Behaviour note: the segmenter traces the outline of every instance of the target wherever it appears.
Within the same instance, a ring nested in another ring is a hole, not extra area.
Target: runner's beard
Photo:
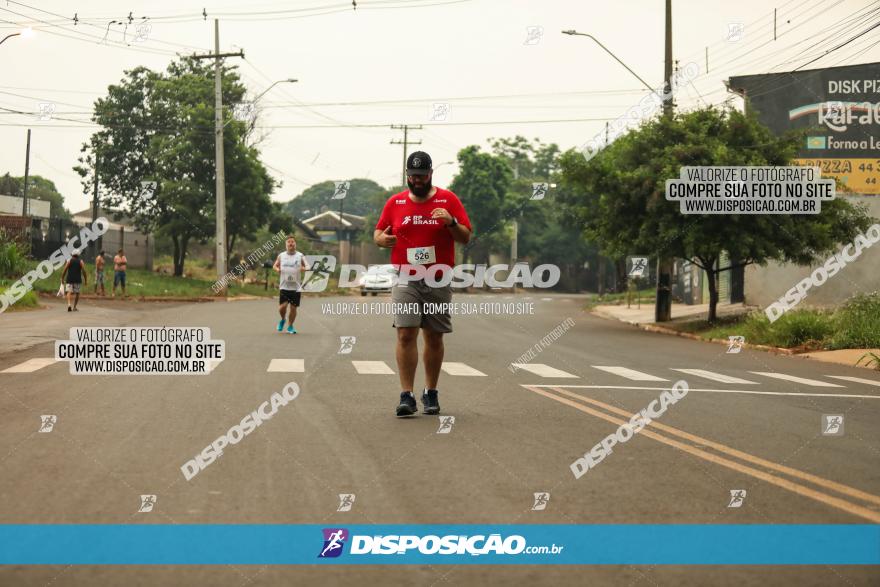
[[[429,179],[423,186],[419,188],[415,186],[411,180],[407,179],[407,184],[410,191],[413,195],[419,198],[423,198],[429,194],[432,187],[432,181]]]

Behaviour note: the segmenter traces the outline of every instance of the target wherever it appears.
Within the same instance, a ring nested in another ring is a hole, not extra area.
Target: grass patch
[[[831,339],[829,348],[833,349],[850,348],[880,348],[880,291],[853,297],[839,310],[835,314],[835,334]]]
[[[710,325],[704,319],[663,325],[679,331],[693,333],[707,339],[726,339],[733,335],[744,336],[747,343],[803,350],[831,350],[849,348],[880,348],[880,291],[853,297],[837,310],[801,309],[787,312],[772,324],[763,312],[755,312],[745,315],[724,317]]]
[[[171,274],[171,268],[167,267],[168,273],[129,268],[126,278],[127,295],[131,297],[181,297],[194,298],[215,296],[212,287],[216,280],[215,271],[208,261],[199,260],[198,262],[187,261],[184,277],[176,277]],[[231,279],[228,284],[228,297],[247,295],[262,297],[277,297],[277,273],[269,271],[269,287],[266,291],[264,283],[245,283]],[[33,287],[36,292],[55,294],[60,284],[60,270],[52,274],[49,278],[35,281]],[[338,270],[336,275],[331,275],[326,291],[308,295],[344,295],[350,293],[351,289],[338,289]],[[82,294],[94,294],[94,264],[87,264],[86,269],[89,278],[88,285],[83,287]],[[109,297],[113,288],[113,274],[112,263],[108,263],[105,269],[105,289]],[[263,280],[266,272],[261,268],[258,272],[250,271],[246,273],[246,278]],[[36,267],[37,261],[30,260],[22,274]],[[158,265],[159,270],[167,268],[163,265]],[[5,283],[0,280],[0,287]]]
[[[127,295],[134,297],[205,297],[214,295],[212,288],[215,280],[181,277],[139,269],[129,268],[126,277]],[[275,295],[271,289],[266,293],[262,285],[230,283],[228,290],[230,297],[242,295],[267,296]],[[34,281],[34,291],[54,294],[58,290],[61,273],[59,269],[48,278]],[[83,287],[83,294],[94,293],[94,266],[87,263],[88,285]],[[105,270],[105,289],[108,295],[113,291],[113,276],[112,263]],[[33,269],[37,264],[33,261],[27,269]]]
[[[39,308],[38,297],[34,291],[29,291],[21,298],[18,301],[6,308],[5,312],[32,309]],[[0,296],[6,291],[6,287],[0,283]]]

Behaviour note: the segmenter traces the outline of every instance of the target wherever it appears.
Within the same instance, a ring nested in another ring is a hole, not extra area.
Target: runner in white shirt
[[[300,304],[302,283],[301,271],[309,268],[304,255],[296,250],[296,241],[293,235],[289,235],[286,240],[286,251],[279,254],[272,268],[280,274],[279,289],[279,310],[281,318],[276,328],[279,332],[283,331],[287,312],[288,304],[290,307],[289,312],[287,332],[291,334],[297,334],[294,324],[297,314],[297,309]]]

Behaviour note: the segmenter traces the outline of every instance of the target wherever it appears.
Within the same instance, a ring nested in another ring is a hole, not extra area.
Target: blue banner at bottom
[[[0,525],[0,564],[191,565],[238,564],[247,565],[356,564],[633,565],[880,565],[880,525],[355,525],[337,526],[315,525]]]

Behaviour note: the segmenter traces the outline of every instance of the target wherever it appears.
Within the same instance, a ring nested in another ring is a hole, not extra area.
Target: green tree
[[[182,276],[188,245],[194,238],[203,244],[213,238],[215,222],[214,127],[214,100],[213,67],[184,56],[169,65],[164,73],[156,73],[142,66],[126,72],[121,82],[108,88],[108,95],[96,101],[93,120],[102,126],[83,147],[79,165],[75,169],[83,178],[84,187],[92,184],[95,172],[95,156],[98,154],[102,207],[120,209],[131,215],[140,230],[168,236],[173,243],[174,275]],[[271,207],[269,197],[276,185],[260,161],[258,151],[244,142],[249,126],[231,116],[232,105],[244,99],[245,89],[235,69],[224,66],[222,74],[222,96],[224,105],[224,142],[226,183],[227,251],[231,250],[237,238],[253,236],[255,229],[269,221]],[[141,184],[155,180],[156,191],[144,190]]]
[[[864,207],[852,205],[841,199],[823,203],[821,215],[684,215],[679,212],[679,203],[665,200],[665,180],[679,177],[681,166],[729,166],[788,165],[797,153],[798,141],[796,135],[776,136],[753,116],[726,109],[707,108],[652,121],[620,138],[587,162],[581,154],[572,150],[563,155],[560,198],[573,223],[583,226],[586,234],[600,243],[604,252],[617,259],[631,254],[652,251],[655,255],[688,259],[707,272],[710,297],[709,321],[715,321],[718,296],[716,281],[718,272],[753,263],[764,264],[770,260],[807,264],[820,259],[870,225],[871,221]],[[736,261],[725,267],[717,267],[722,250]]]
[[[339,212],[341,201],[331,199],[335,192],[335,186],[334,181],[327,180],[309,187],[285,205],[288,213],[302,219],[317,215],[326,210]],[[365,216],[374,210],[376,193],[383,193],[387,190],[370,179],[355,178],[350,180],[350,186],[343,203],[343,212],[361,216]]]
[[[471,145],[460,150],[458,154],[459,172],[450,184],[450,189],[459,197],[467,212],[473,228],[473,238],[464,248],[465,264],[471,256],[479,263],[488,263],[490,252],[510,242],[505,215],[505,196],[512,180],[512,172],[508,163],[504,158],[488,153],[481,152],[479,146]]]

